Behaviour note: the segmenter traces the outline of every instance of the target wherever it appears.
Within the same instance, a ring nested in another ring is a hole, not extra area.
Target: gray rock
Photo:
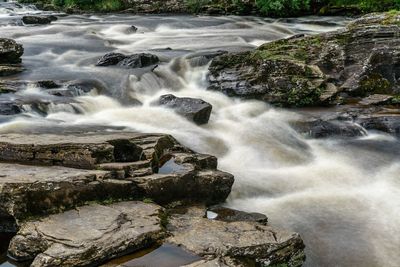
[[[54,20],[54,16],[50,17],[52,18],[45,16],[36,16],[31,15],[27,16],[23,16],[22,19],[23,23],[26,24],[49,24]]]
[[[125,68],[142,68],[156,64],[160,61],[158,57],[154,55],[146,53],[142,53],[129,55],[125,55],[118,53],[109,53],[99,59],[96,65],[99,66],[114,66],[114,65]]]
[[[382,94],[374,94],[362,99],[363,100],[359,102],[359,104],[367,106],[374,105],[381,105],[389,103],[394,97],[394,96]]]
[[[208,218],[210,212],[214,215],[212,219],[228,222],[240,221],[257,222],[263,224],[267,224],[268,220],[267,216],[263,214],[257,213],[249,213],[224,207],[222,206],[213,206],[209,208],[208,207],[207,214]]]
[[[254,51],[239,53],[230,53],[216,57],[211,63],[209,79],[210,85],[209,89],[220,91],[230,96],[247,98],[260,99],[279,106],[295,107],[304,106],[318,106],[351,102],[353,97],[364,97],[375,94],[395,95],[399,93],[397,75],[400,71],[400,41],[397,37],[400,33],[400,29],[398,25],[399,15],[383,14],[376,14],[350,24],[345,30],[312,36],[280,40],[262,45]],[[340,92],[344,97],[338,98]]]
[[[176,201],[182,201],[215,204],[223,201],[229,196],[234,180],[232,175],[216,170],[216,161],[215,157],[195,153],[183,147],[168,135],[145,134],[122,132],[123,133],[69,134],[60,135],[44,134],[27,135],[13,134],[0,135],[0,162],[17,162],[30,165],[0,164],[0,196],[0,213],[20,220],[32,215],[43,215],[79,206],[88,201],[95,201],[150,198],[159,203],[170,203]],[[165,168],[165,164],[172,161],[174,165]],[[171,160],[163,161],[166,156]]]
[[[374,114],[370,115],[363,115],[359,117],[358,117],[356,121],[363,127],[368,130],[371,130],[384,132],[393,135],[397,137],[400,137],[400,115],[398,114]]]
[[[98,60],[96,66],[107,66],[116,65],[121,61],[126,58],[126,56],[120,53],[108,53]]]
[[[327,138],[334,137],[339,138],[354,137],[358,137],[362,136],[366,134],[365,129],[364,129],[355,123],[351,121],[342,121],[335,119],[331,120],[317,119],[309,119],[311,120],[293,122],[291,125],[297,131],[309,137],[314,138]]]
[[[15,260],[33,260],[32,267],[59,266],[92,266],[112,258],[150,246],[164,237],[160,216],[162,208],[156,205],[139,202],[121,202],[107,206],[94,204],[89,206],[85,206],[63,213],[47,217],[37,221],[29,221],[23,224],[18,233],[12,240],[9,247],[9,253]]]
[[[24,71],[24,68],[22,66],[13,64],[11,65],[0,65],[0,77],[5,76],[9,76],[14,75],[20,73]]]
[[[165,107],[173,109],[179,114],[198,124],[206,124],[209,120],[211,113],[212,109],[212,105],[200,99],[190,98],[180,98],[170,94],[168,95],[164,95],[159,98],[158,104]]]
[[[200,209],[199,211],[191,210],[185,214],[174,214],[170,219],[167,227],[173,235],[167,239],[167,242],[181,246],[188,250],[209,260],[221,258],[227,266],[240,266],[245,263],[248,264],[243,266],[257,266],[257,264],[264,266],[275,266],[281,264],[285,264],[288,266],[301,266],[305,258],[304,253],[304,244],[298,234],[278,230],[266,225],[255,222],[238,221],[236,222],[227,222],[215,220],[210,220],[201,215],[205,211]]]
[[[13,40],[12,39],[0,38],[0,65],[3,64],[9,64],[20,63],[21,61],[20,57],[22,56],[24,50],[23,49],[22,45],[18,44]]]

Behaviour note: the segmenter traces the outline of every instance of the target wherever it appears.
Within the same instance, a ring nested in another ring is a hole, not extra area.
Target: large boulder
[[[15,42],[14,40],[5,38],[0,38],[0,76],[7,76],[16,74],[22,72],[23,68],[19,64],[21,61],[21,57],[24,51],[22,45]]]
[[[164,234],[161,222],[162,207],[152,204],[146,204],[142,202],[121,202],[107,206],[95,204],[78,208],[61,214],[53,215],[38,221],[29,221],[21,225],[18,235],[14,237],[9,246],[9,254],[15,259],[21,261],[33,260],[32,267],[58,266],[92,266],[103,262],[109,259],[150,246],[161,240]]]
[[[232,175],[217,170],[217,161],[215,157],[196,153],[183,147],[169,135],[159,135],[132,133],[102,133],[100,134],[73,134],[55,135],[47,134],[27,135],[13,134],[1,135],[0,150],[0,162],[17,162],[21,164],[0,163],[0,214],[14,217],[18,221],[30,216],[43,215],[75,207],[90,201],[97,201],[148,198],[162,204],[178,201],[196,202],[214,204],[224,201],[229,196],[234,180]]]
[[[210,89],[221,91],[231,96],[260,99],[279,106],[310,106],[346,103],[352,102],[354,97],[364,97],[374,94],[383,94],[396,95],[400,93],[397,77],[400,70],[400,27],[398,23],[400,15],[390,13],[371,15],[355,21],[344,30],[312,36],[298,36],[265,44],[253,51],[233,54],[225,54],[214,59],[210,66],[210,73],[209,77]]]
[[[141,53],[129,55],[124,55],[120,53],[108,53],[98,60],[96,66],[114,66],[114,65],[125,68],[142,68],[153,65],[159,63],[159,58],[155,55],[147,53]]]
[[[15,42],[14,40],[5,38],[0,38],[0,64],[9,64],[20,63],[21,61],[21,57],[24,51],[22,45]]]
[[[171,94],[167,94],[169,95],[164,95],[160,97],[158,101],[158,105],[173,109],[179,114],[198,124],[206,124],[209,120],[211,113],[212,109],[212,105],[200,99],[190,98],[185,97],[181,98],[175,96]]]
[[[229,266],[233,267],[242,266],[280,266],[301,267],[305,259],[304,250],[304,244],[298,234],[275,229],[270,226],[258,222],[241,220],[228,222],[224,221],[207,219],[204,215],[204,210],[196,207],[190,209],[184,214],[175,214],[170,217],[167,229],[169,229],[172,235],[167,242],[180,246],[192,252],[205,258],[207,260],[190,266],[192,266],[209,261],[214,261],[219,264],[210,266]]]

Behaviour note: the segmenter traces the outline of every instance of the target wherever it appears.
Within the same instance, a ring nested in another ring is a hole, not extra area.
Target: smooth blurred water
[[[7,79],[40,80],[64,80],[87,79],[100,81],[107,90],[75,97],[73,103],[52,103],[45,114],[27,109],[24,114],[6,119],[0,125],[0,132],[40,132],[93,131],[99,128],[112,130],[116,127],[129,130],[172,134],[183,144],[197,151],[217,155],[220,168],[235,175],[236,181],[227,205],[239,209],[266,213],[272,225],[300,232],[307,246],[307,266],[398,266],[400,261],[400,140],[381,134],[372,134],[355,140],[331,139],[318,140],[306,139],[291,128],[288,122],[301,118],[300,114],[287,110],[273,108],[262,102],[233,99],[217,92],[207,91],[207,66],[196,66],[196,55],[201,52],[224,50],[233,52],[252,49],[262,43],[300,33],[311,34],[339,29],[349,21],[345,18],[311,17],[287,20],[247,17],[96,15],[74,15],[63,17],[50,25],[38,26],[17,26],[16,22],[25,11],[25,6],[10,13],[0,8],[0,36],[13,38],[24,45],[23,63],[27,70],[21,74]],[[150,105],[161,95],[170,93],[180,96],[200,98],[214,105],[210,121],[207,125],[197,126],[170,110]],[[127,53],[150,52],[159,56],[163,62],[153,71],[149,68],[134,70],[93,66],[98,58],[110,51]],[[53,99],[45,91],[32,86],[16,94],[27,99]],[[136,33],[129,33],[131,24],[139,28]],[[137,106],[135,99],[144,104]],[[33,7],[29,12],[38,12]]]

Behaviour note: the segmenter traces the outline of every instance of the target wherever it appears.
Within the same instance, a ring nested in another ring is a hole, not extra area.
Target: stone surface
[[[215,220],[210,220],[202,216],[204,211],[196,207],[184,214],[175,214],[170,218],[168,228],[173,235],[167,239],[167,242],[181,246],[190,251],[205,258],[207,260],[211,260],[220,258],[228,266],[255,266],[259,264],[263,266],[272,266],[282,264],[286,264],[286,266],[301,266],[305,258],[303,249],[304,245],[298,234],[277,230],[269,226],[255,222],[242,221],[232,222],[227,222]]]
[[[345,30],[313,36],[298,37],[286,39],[264,44],[254,51],[232,54],[227,54],[216,57],[210,65],[210,89],[221,91],[231,96],[260,99],[279,106],[310,106],[345,103],[353,97],[364,97],[375,94],[381,94],[396,95],[400,93],[398,89],[399,84],[395,78],[399,72],[400,52],[400,27],[397,22],[399,15],[379,14],[358,20],[348,26]]]
[[[20,57],[22,56],[24,50],[23,49],[22,45],[21,45],[17,43],[13,40],[12,39],[0,38],[0,64],[7,64],[20,63],[21,61]]]
[[[31,15],[27,16],[23,16],[22,19],[23,23],[26,24],[50,24],[54,19],[51,18],[47,16],[36,16]]]
[[[9,255],[18,260],[33,260],[32,267],[59,266],[92,266],[112,258],[150,246],[160,240],[164,235],[160,217],[162,207],[152,204],[146,204],[142,202],[121,202],[107,206],[95,204],[44,218],[38,221],[28,221],[22,225],[17,235],[13,238],[9,247]]]
[[[160,61],[158,57],[154,55],[146,53],[142,53],[129,55],[125,55],[118,53],[108,53],[98,60],[96,66],[114,66],[114,65],[125,68],[142,68],[156,64]]]
[[[164,95],[159,98],[158,104],[174,110],[179,114],[198,124],[206,124],[209,120],[211,113],[212,109],[212,105],[200,99],[191,98],[183,97],[181,98],[171,94],[167,95]]]
[[[365,106],[374,105],[381,105],[386,104],[392,100],[393,98],[393,96],[392,95],[378,94],[373,94],[363,99],[360,102],[361,105],[367,105]]]
[[[217,162],[215,157],[195,153],[183,147],[171,136],[163,135],[121,132],[117,133],[68,134],[60,135],[44,134],[28,135],[12,134],[0,135],[0,162],[13,162],[11,163],[0,163],[0,213],[21,220],[28,216],[49,214],[72,208],[90,201],[100,201],[127,199],[141,199],[148,198],[160,203],[169,203],[175,201],[197,201],[203,203],[215,204],[225,200],[229,194],[234,181],[233,175],[216,170]],[[22,164],[30,165],[18,165],[14,162]]]

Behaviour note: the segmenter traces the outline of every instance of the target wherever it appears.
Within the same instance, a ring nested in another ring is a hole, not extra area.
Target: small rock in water
[[[49,24],[54,20],[54,16],[50,17],[52,18],[45,16],[24,16],[22,19],[23,23],[26,24]]]
[[[95,65],[100,66],[109,66],[118,64],[120,61],[126,58],[126,56],[120,53],[108,53],[98,60],[97,64]]]
[[[212,105],[206,102],[201,99],[191,98],[180,98],[170,94],[168,95],[164,95],[160,97],[158,104],[165,107],[173,109],[179,114],[191,120],[197,124],[201,125],[202,124],[206,124],[209,120],[211,113],[212,109]]]
[[[158,57],[152,54],[147,53],[143,53],[128,55],[124,55],[120,53],[108,53],[98,60],[96,66],[111,66],[115,65],[126,68],[141,68],[149,66],[156,64],[160,61]]]

